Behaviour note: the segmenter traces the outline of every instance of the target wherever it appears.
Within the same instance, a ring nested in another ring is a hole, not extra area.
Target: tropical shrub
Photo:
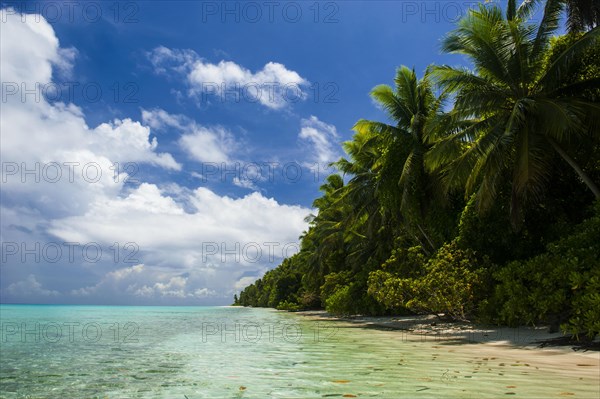
[[[328,297],[325,304],[325,309],[330,313],[336,315],[349,315],[354,313],[353,299],[351,293],[351,286],[347,285],[336,288],[333,294]]]
[[[486,273],[492,266],[487,258],[479,258],[473,250],[459,248],[456,243],[452,242],[441,247],[435,255],[423,266],[421,275],[407,278],[382,270],[371,273],[369,280],[369,292],[379,301],[391,308],[405,307],[415,312],[442,314],[457,319],[464,320],[473,315],[486,287]]]
[[[499,282],[496,288],[495,301],[499,306],[498,321],[511,325],[545,323],[550,323],[552,329],[557,329],[560,324],[564,330],[576,335],[583,333],[592,337],[600,332],[600,205],[596,205],[595,215],[579,225],[572,234],[549,245],[546,252],[524,261],[511,262],[494,275]]]

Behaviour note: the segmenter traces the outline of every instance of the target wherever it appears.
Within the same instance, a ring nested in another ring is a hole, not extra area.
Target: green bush
[[[580,273],[572,273],[570,277],[570,281],[573,293],[572,305],[573,309],[569,321],[561,326],[562,330],[577,336],[580,334],[586,334],[590,339],[600,333],[600,267],[596,267],[588,272]]]
[[[325,306],[326,310],[330,313],[336,315],[349,315],[355,313],[354,310],[353,301],[354,299],[351,294],[351,286],[345,285],[340,287],[331,295],[327,298]]]
[[[369,280],[369,293],[382,303],[391,308],[405,307],[415,312],[442,314],[457,319],[464,320],[474,314],[486,285],[486,275],[491,266],[487,258],[480,259],[475,252],[469,249],[460,249],[456,243],[452,242],[441,247],[438,251],[423,267],[421,275],[407,278],[381,270],[371,273]]]
[[[511,325],[545,323],[549,323],[552,329],[557,329],[560,324],[564,330],[574,335],[584,333],[591,338],[600,332],[600,205],[597,204],[595,216],[581,223],[572,234],[548,246],[546,252],[524,261],[511,262],[494,275],[499,282],[496,288],[494,302],[498,304],[499,310],[497,316],[499,322]]]
[[[406,248],[404,247],[400,247],[393,250],[389,258],[383,263],[381,268],[385,271],[407,277],[421,270],[427,259],[423,250],[420,246]]]
[[[325,276],[325,281],[321,288],[321,300],[326,307],[327,299],[332,295],[341,288],[349,284],[352,279],[352,273],[349,271],[343,271],[338,273],[331,273]]]
[[[406,303],[409,298],[415,295],[410,284],[410,279],[403,278],[393,273],[382,270],[378,270],[370,273],[368,284],[368,293],[387,308],[393,310],[406,308]]]
[[[301,306],[300,305],[296,303],[290,302],[286,300],[280,303],[276,306],[276,309],[281,310],[291,311],[294,312],[301,310]]]

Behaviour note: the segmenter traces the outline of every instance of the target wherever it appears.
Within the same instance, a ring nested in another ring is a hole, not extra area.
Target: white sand
[[[600,380],[600,351],[573,350],[571,346],[548,346],[541,349],[540,344],[547,340],[564,337],[563,333],[549,333],[547,327],[523,327],[515,328],[484,326],[467,323],[458,323],[440,322],[436,316],[378,317],[359,316],[348,318],[335,317],[324,311],[308,311],[297,313],[313,320],[347,323],[357,327],[374,328],[391,331],[390,335],[409,342],[431,342],[434,348],[438,345],[451,352],[458,352],[471,359],[476,359],[483,364],[492,363],[496,366],[509,368],[522,366],[536,368],[553,369],[563,375],[570,375],[574,378],[591,378]]]

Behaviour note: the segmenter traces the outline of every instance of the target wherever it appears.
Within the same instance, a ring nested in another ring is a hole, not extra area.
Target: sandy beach
[[[388,331],[391,339],[403,340],[408,343],[418,343],[431,342],[432,348],[439,349],[439,353],[448,352],[463,355],[465,363],[473,363],[475,370],[501,370],[498,374],[502,375],[502,368],[511,369],[516,366],[525,369],[543,369],[555,372],[563,376],[571,376],[575,385],[577,380],[597,381],[600,396],[600,352],[596,344],[591,348],[579,348],[572,343],[566,344],[554,344],[559,340],[566,337],[561,333],[548,333],[548,326],[511,328],[505,327],[485,326],[463,322],[442,322],[434,315],[405,316],[401,317],[368,317],[364,316],[338,317],[331,315],[324,311],[306,311],[296,313],[315,321],[330,322],[341,328],[364,328]],[[563,396],[568,396],[570,391],[566,390]]]

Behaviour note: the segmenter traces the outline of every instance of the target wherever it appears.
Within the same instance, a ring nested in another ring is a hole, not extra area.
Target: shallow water
[[[0,305],[1,336],[0,398],[45,398],[298,398],[349,397],[488,398],[510,396],[533,398],[569,397],[598,398],[600,391],[600,377],[594,372],[598,365],[588,365],[582,359],[581,372],[573,368],[554,367],[528,360],[518,358],[522,352],[506,350],[507,355],[483,345],[462,345],[405,335],[397,331],[382,331],[360,328],[342,323],[313,321],[297,315],[269,310],[226,307],[113,307]],[[554,356],[553,351],[543,355]]]

